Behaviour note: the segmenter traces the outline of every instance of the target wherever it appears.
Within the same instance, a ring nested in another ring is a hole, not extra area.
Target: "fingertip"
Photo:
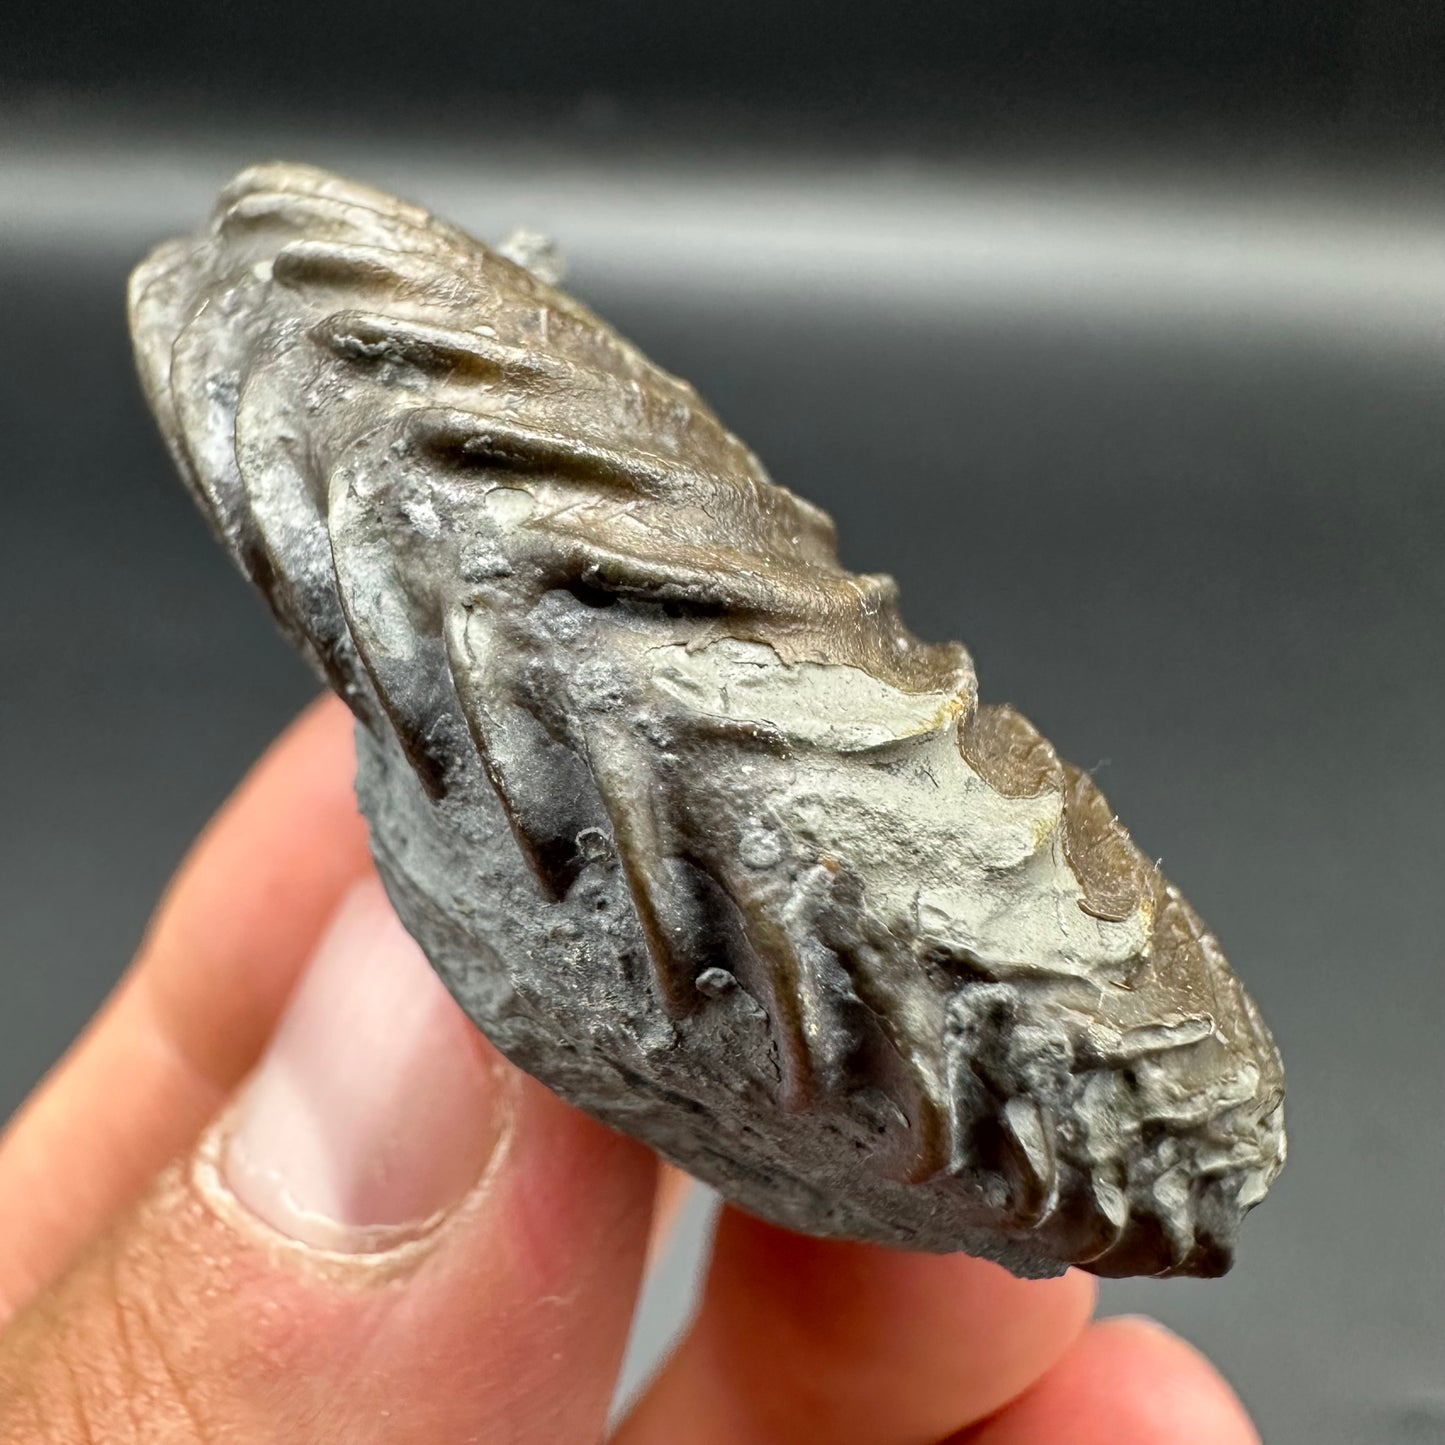
[[[702,1308],[688,1337],[638,1406],[619,1438],[636,1445],[677,1439],[684,1421],[708,1417],[690,1438],[702,1443],[749,1433],[768,1438],[826,1438],[845,1445],[887,1445],[898,1440],[936,1440],[978,1420],[1026,1390],[1069,1350],[1086,1326],[1094,1303],[1095,1283],[1077,1272],[1042,1281],[1022,1281],[996,1265],[960,1254],[939,1256],[798,1235],[727,1208],[720,1217]]]
[[[1212,1362],[1190,1343],[1153,1318],[1140,1315],[1101,1320],[1094,1329],[1106,1369],[1111,1358],[1120,1360],[1116,1367],[1138,1382],[1135,1397],[1161,1431],[1171,1421],[1181,1445],[1236,1445],[1258,1445],[1259,1436],[1240,1399]],[[1174,1443],[1177,1436],[1160,1434],[1159,1438]]]
[[[858,1351],[869,1341],[896,1341],[902,1334],[927,1357],[952,1358],[960,1338],[970,1338],[981,1320],[988,1320],[990,1354],[1030,1361],[1035,1355],[1060,1352],[1079,1335],[1092,1315],[1097,1290],[1094,1278],[1074,1269],[1052,1279],[1023,1280],[994,1263],[963,1254],[939,1255],[903,1251],[884,1246],[802,1236],[728,1208],[720,1218],[716,1249],[718,1267],[710,1284],[723,1297],[767,1290],[786,1318],[796,1317],[812,1340],[831,1350],[841,1347]]]
[[[1025,1445],[1042,1439],[1068,1439],[1075,1445],[1259,1445],[1259,1436],[1237,1396],[1213,1365],[1191,1345],[1152,1319],[1129,1316],[1099,1321],[1090,1326],[1068,1353],[1033,1388],[958,1441],[974,1445]]]

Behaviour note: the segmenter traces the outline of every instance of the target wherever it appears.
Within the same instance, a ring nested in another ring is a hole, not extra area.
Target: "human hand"
[[[647,1151],[576,1112],[503,1061],[462,1016],[395,919],[371,870],[351,790],[349,719],[336,702],[317,704],[270,751],[201,838],[165,896],[136,960],[111,999],[0,1139],[0,1436],[9,1445],[264,1442],[268,1445],[581,1445],[601,1438],[654,1222],[665,1214],[669,1183]],[[673,1356],[614,1436],[615,1445],[915,1445],[943,1441],[989,1445],[1242,1445],[1257,1438],[1227,1386],[1189,1346],[1145,1322],[1090,1322],[1094,1283],[1082,1273],[1026,1284],[988,1263],[801,1238],[725,1209],[699,1314]]]

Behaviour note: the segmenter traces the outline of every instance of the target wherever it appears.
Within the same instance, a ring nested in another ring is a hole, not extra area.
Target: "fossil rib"
[[[1267,1031],[1196,914],[1136,849],[1095,787],[1012,709],[979,705],[971,660],[961,646],[920,644],[901,624],[892,580],[843,570],[826,514],[777,485],[686,385],[660,371],[589,312],[536,276],[409,204],[315,170],[275,164],[246,171],[225,190],[209,230],[160,247],[132,277],[131,314],[142,380],[175,459],[216,530],[294,640],[358,716],[358,787],[379,869],[402,916],[468,1013],[509,1056],[567,1098],[658,1149],[750,1210],[804,1231],[989,1256],[1024,1274],[1050,1274],[1072,1262],[1101,1274],[1215,1274],[1228,1267],[1241,1215],[1261,1198],[1284,1160],[1281,1065]]]

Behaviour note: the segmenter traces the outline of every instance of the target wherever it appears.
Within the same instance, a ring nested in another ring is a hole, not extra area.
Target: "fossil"
[[[414,206],[317,170],[273,164],[245,171],[223,193],[208,229],[161,246],[132,276],[131,315],[141,379],[177,465],[222,540],[299,647],[357,716],[358,788],[377,864],[398,911],[466,1011],[509,1057],[567,1099],[647,1143],[748,1210],[801,1231],[990,1257],[1021,1274],[1218,1274],[1230,1265],[1241,1216],[1262,1197],[1284,1160],[1282,1066],[1266,1028],[1195,912],[1136,848],[1087,774],[1067,764],[1017,711],[979,703],[972,661],[962,646],[920,643],[901,624],[892,579],[843,570],[826,514],[777,484],[695,395],[545,279]]]

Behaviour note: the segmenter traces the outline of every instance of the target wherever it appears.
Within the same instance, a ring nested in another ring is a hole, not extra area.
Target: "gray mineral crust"
[[[920,643],[901,624],[892,579],[842,569],[828,516],[779,485],[697,397],[548,281],[549,252],[533,272],[410,204],[309,167],[268,164],[228,185],[206,230],[163,245],[134,272],[129,303],[141,378],[177,465],[222,540],[296,645],[357,716],[358,789],[376,861],[396,908],[462,1006],[506,1055],[571,1102],[641,1140],[753,1213],[804,1232],[989,1257],[1026,1276],[1056,1274],[1071,1262],[1101,1275],[1222,1273],[1242,1221],[1284,1162],[1282,1066],[1267,1029],[1198,916],[1132,843],[1098,790],[1011,708],[979,704],[972,660],[962,646]]]

